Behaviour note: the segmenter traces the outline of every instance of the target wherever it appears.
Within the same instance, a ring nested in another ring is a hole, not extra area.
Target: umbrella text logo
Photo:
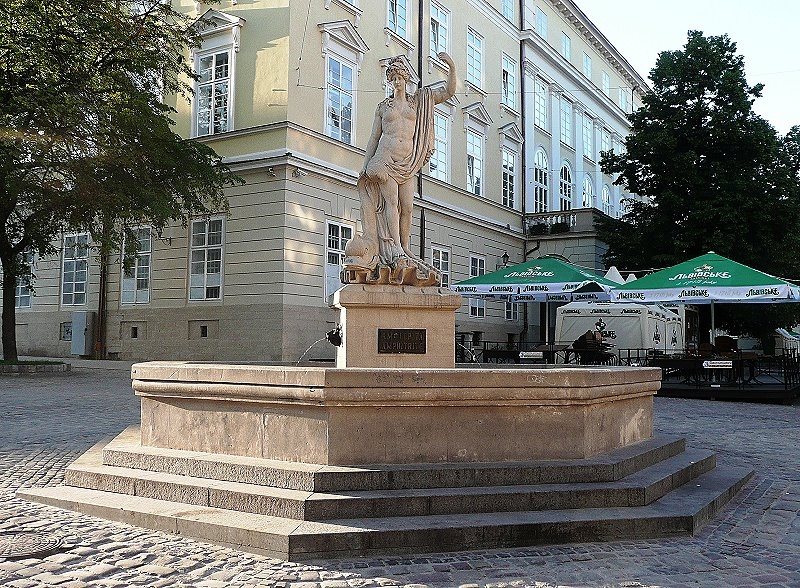
[[[708,279],[712,278],[727,279],[731,278],[731,273],[726,271],[718,272],[713,272],[713,266],[708,264],[704,264],[696,268],[689,274],[679,273],[669,278],[670,281],[679,280]]]
[[[708,298],[709,294],[708,290],[700,289],[696,289],[692,290],[682,290],[679,295],[681,298],[686,297],[691,297],[696,298],[701,297]]]
[[[778,289],[774,287],[769,288],[753,289],[751,288],[746,295],[746,297],[761,296],[774,296],[776,297],[780,295]]]

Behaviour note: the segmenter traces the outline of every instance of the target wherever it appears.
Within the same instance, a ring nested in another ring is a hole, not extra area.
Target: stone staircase
[[[132,428],[87,452],[65,471],[65,486],[18,491],[20,497],[105,518],[209,541],[289,560],[386,554],[431,552],[654,537],[695,533],[749,480],[753,471],[717,466],[715,453],[686,447],[682,438],[660,436],[590,459],[490,463],[389,465],[348,467],[297,463],[141,446],[138,428]]]

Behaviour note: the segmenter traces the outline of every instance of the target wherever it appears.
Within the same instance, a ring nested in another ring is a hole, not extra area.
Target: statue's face
[[[402,75],[396,74],[389,78],[390,85],[391,84],[394,91],[396,92],[402,89],[405,89],[406,79]]]

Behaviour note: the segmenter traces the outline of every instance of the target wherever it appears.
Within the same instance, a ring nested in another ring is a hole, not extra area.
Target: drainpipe
[[[418,91],[423,87],[423,33],[424,19],[423,15],[424,7],[424,0],[418,0],[418,61],[417,65],[419,78]],[[425,233],[425,211],[420,207],[421,214],[420,221],[419,255],[420,259],[425,260]],[[423,173],[421,168],[417,174],[417,191],[421,200],[423,196]]]
[[[525,251],[527,244],[526,225],[525,221],[527,188],[527,181],[526,177],[527,165],[526,153],[527,149],[526,124],[526,99],[525,84],[524,61],[524,47],[521,41],[519,47],[520,81],[520,91],[521,95],[520,104],[520,109],[522,130],[524,141],[522,146],[524,151],[521,154],[522,163],[521,168],[521,200],[523,243],[523,261],[526,261],[529,252]],[[524,340],[527,335],[529,329],[528,302],[523,304],[523,328],[519,335],[520,343]],[[524,28],[524,13],[526,0],[519,0],[519,29],[521,32]],[[536,247],[533,251],[539,247],[538,241]]]

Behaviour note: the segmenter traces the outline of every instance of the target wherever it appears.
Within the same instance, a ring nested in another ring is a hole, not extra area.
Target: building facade
[[[229,212],[173,227],[159,237],[146,225],[139,230],[139,252],[133,266],[124,268],[119,255],[100,261],[85,234],[62,235],[60,256],[32,260],[36,295],[19,285],[17,300],[18,346],[21,354],[56,356],[75,354],[137,359],[286,361],[333,358],[333,349],[322,339],[338,318],[328,304],[339,283],[339,271],[345,244],[358,230],[359,202],[355,187],[378,103],[390,93],[384,74],[388,59],[401,54],[417,74],[410,86],[444,84],[448,68],[436,55],[448,51],[459,69],[458,93],[435,109],[436,151],[418,179],[411,244],[418,255],[442,270],[446,285],[545,253],[560,253],[574,263],[600,269],[603,245],[594,238],[592,220],[596,214],[619,215],[624,196],[599,169],[599,151],[618,147],[629,127],[625,115],[638,105],[646,84],[571,0],[256,0],[247,3],[225,0],[212,8],[182,0],[181,8],[199,17],[205,42],[189,56],[200,76],[192,103],[176,102],[179,133],[210,144],[247,183],[228,190]],[[506,302],[467,299],[457,315],[457,332],[472,340],[538,340],[540,316]]]

